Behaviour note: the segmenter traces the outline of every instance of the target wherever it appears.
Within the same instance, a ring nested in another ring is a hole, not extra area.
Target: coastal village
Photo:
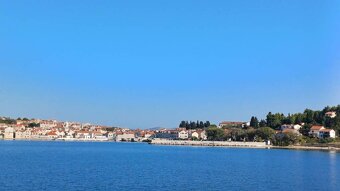
[[[169,129],[162,128],[155,130],[144,130],[138,129],[132,130],[127,128],[111,127],[74,122],[60,122],[56,120],[25,119],[24,119],[13,120],[13,124],[0,123],[0,139],[11,140],[54,140],[77,141],[106,141],[129,142],[138,142],[149,141],[154,138],[167,139],[177,139],[186,140],[191,139],[202,140],[206,140],[207,138],[205,130],[201,129],[191,130],[186,130],[185,128]],[[2,117],[2,121],[9,119]]]
[[[162,128],[153,130],[147,130],[137,129],[133,130],[128,128],[110,127],[97,125],[93,125],[88,123],[70,122],[61,122],[56,120],[24,119],[19,118],[15,120],[1,116],[0,131],[0,139],[9,140],[50,140],[73,141],[105,141],[128,142],[149,142],[153,140],[179,140],[206,141],[209,139],[206,128],[203,126],[192,129],[184,127],[185,125],[183,120],[179,128],[171,129]],[[321,125],[312,125],[308,133],[310,136],[320,139],[329,138],[333,139],[336,138],[336,131],[333,129],[328,129]],[[294,134],[297,136],[302,136],[301,129],[305,123],[301,123],[299,124],[284,124],[274,133],[287,133]],[[224,121],[214,128],[224,129],[224,131],[234,128],[244,129],[250,126],[250,122],[240,122]],[[326,112],[324,117],[333,118],[337,116],[336,112]],[[230,139],[226,141],[235,141]]]

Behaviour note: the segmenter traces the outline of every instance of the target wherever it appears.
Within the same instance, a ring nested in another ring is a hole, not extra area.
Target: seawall
[[[218,141],[194,141],[174,140],[153,140],[149,143],[151,144],[166,145],[179,145],[198,146],[211,146],[230,147],[243,147],[260,148],[264,148],[271,147],[270,145],[266,145],[266,143],[264,142],[238,142]]]

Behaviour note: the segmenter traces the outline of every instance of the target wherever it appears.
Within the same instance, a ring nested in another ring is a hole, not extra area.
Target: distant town
[[[334,142],[339,134],[340,121],[339,117],[340,106],[334,107],[327,107],[320,111],[315,111],[307,109],[302,113],[284,115],[279,113],[273,114],[270,111],[265,119],[259,121],[256,116],[251,117],[250,122],[223,121],[216,125],[212,124],[208,121],[180,121],[178,128],[172,129],[163,128],[155,129],[134,129],[115,127],[111,127],[86,123],[72,122],[65,122],[54,120],[21,118],[13,119],[6,117],[0,117],[0,139],[9,140],[49,140],[72,141],[105,141],[128,142],[148,142],[164,140],[167,141],[210,141],[233,142],[258,142],[277,145],[284,146],[308,143],[325,143]]]

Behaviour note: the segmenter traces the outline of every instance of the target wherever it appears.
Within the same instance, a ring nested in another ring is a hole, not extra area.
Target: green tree
[[[310,124],[307,124],[303,125],[301,129],[299,131],[302,135],[307,136],[309,136],[309,133],[311,126]]]
[[[257,117],[252,116],[250,122],[250,127],[258,128],[259,127],[259,123]]]
[[[181,121],[180,125],[178,126],[181,128],[186,128],[186,122],[185,121]]]
[[[200,121],[199,126],[199,128],[202,128],[200,129],[204,128],[204,124],[203,121]]]
[[[266,121],[262,119],[259,123],[259,127],[266,127],[267,125]]]
[[[224,137],[224,133],[223,129],[218,128],[214,127],[209,127],[206,131],[208,140],[215,141],[222,141]]]
[[[299,138],[296,134],[292,133],[279,133],[275,135],[273,140],[272,141],[274,145],[281,146],[287,146],[295,144],[299,142]]]
[[[308,124],[316,123],[314,121],[314,114],[313,110],[307,109],[304,111],[304,119],[303,121]]]
[[[267,127],[260,127],[262,128],[258,128],[255,133],[255,135],[259,137],[264,140],[270,140],[274,137],[272,136],[275,135],[275,130],[271,129],[273,128]]]

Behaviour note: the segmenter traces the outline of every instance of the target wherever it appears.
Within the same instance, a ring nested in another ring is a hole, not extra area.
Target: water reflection
[[[337,157],[339,153],[338,153],[335,151],[330,151],[329,154],[329,168],[330,168],[329,172],[330,172],[329,174],[330,186],[332,190],[336,190],[337,176]]]

